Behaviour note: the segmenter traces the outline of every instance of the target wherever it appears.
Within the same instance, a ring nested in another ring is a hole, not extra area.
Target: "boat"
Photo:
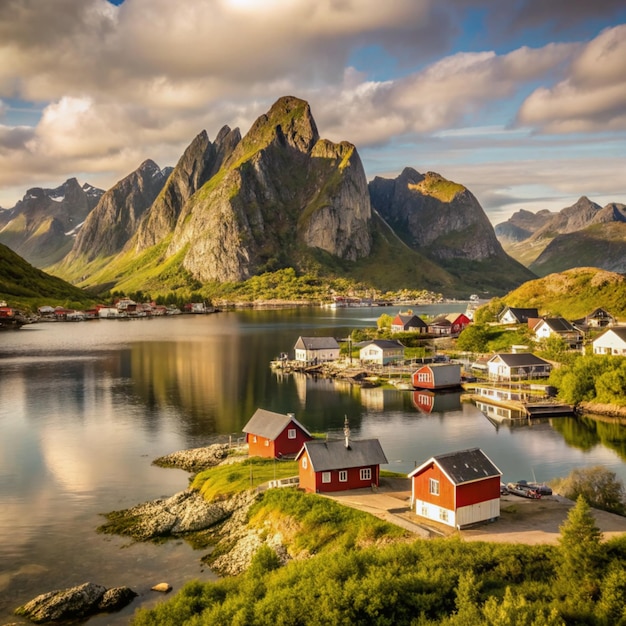
[[[507,483],[506,487],[509,493],[523,497],[534,499],[540,499],[541,495],[538,490],[532,487],[525,481],[520,481],[514,482]]]
[[[526,486],[537,491],[541,496],[549,496],[553,494],[552,490],[549,486],[544,483],[532,482],[528,482],[524,480],[521,480],[517,482],[519,485]]]

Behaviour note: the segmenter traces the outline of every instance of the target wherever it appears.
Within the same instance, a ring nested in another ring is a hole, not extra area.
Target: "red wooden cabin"
[[[436,390],[460,387],[461,383],[461,365],[454,363],[446,363],[444,364],[425,364],[415,371],[412,375],[412,384],[414,388]]]
[[[412,485],[412,503],[416,514],[456,528],[461,528],[482,521],[496,519],[500,514],[500,490],[501,472],[479,447],[432,457],[414,470],[408,475]]]
[[[289,457],[295,457],[302,447],[304,443],[312,439],[312,436],[305,427],[296,420],[294,413],[280,414],[262,409],[258,409],[243,429],[249,448],[248,455],[274,458]]]
[[[306,442],[297,457],[299,464],[299,487],[308,492],[331,492],[370,487],[379,485],[380,475],[380,464],[387,464],[388,462],[378,439],[351,441],[347,436],[345,440],[328,441],[324,440],[315,440]]]

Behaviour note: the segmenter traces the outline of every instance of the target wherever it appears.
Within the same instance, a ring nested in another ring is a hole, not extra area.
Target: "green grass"
[[[296,461],[278,460],[255,457],[252,457],[241,462],[210,468],[199,473],[192,482],[191,488],[199,491],[208,502],[227,498],[275,479],[287,478],[298,475],[298,465]]]

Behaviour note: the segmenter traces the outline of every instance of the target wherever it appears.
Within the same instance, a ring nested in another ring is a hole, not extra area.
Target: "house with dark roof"
[[[472,524],[498,518],[500,514],[500,482],[502,473],[480,448],[470,449],[433,456],[408,474],[411,481],[411,505],[417,515],[457,528],[462,528]]]
[[[306,337],[300,336],[294,346],[295,360],[306,363],[322,363],[339,359],[340,351],[340,345],[334,337]]]
[[[602,328],[618,324],[616,318],[603,308],[596,308],[596,309],[584,317],[573,321],[573,324],[581,328]]]
[[[424,364],[411,375],[411,381],[414,388],[436,390],[455,388],[461,386],[461,365],[456,363],[444,363],[440,364]]]
[[[507,381],[548,377],[552,369],[552,365],[547,361],[531,353],[499,353],[492,356],[487,362],[488,375],[491,380]]]
[[[544,340],[550,337],[556,337],[560,338],[572,349],[580,349],[583,344],[583,334],[571,323],[560,316],[555,318],[544,318],[537,320],[532,329],[535,336],[538,340]]]
[[[398,313],[391,323],[390,328],[392,333],[401,332],[405,332],[428,333],[428,326],[425,321],[420,318],[419,316],[411,314],[402,314]]]
[[[428,333],[434,335],[451,335],[451,330],[452,324],[446,315],[441,315],[428,322]]]
[[[290,457],[295,457],[301,449],[304,443],[312,439],[312,435],[301,423],[296,420],[294,413],[282,414],[262,409],[257,409],[243,429],[249,448],[248,452],[249,456],[257,456],[273,458]]]
[[[359,357],[362,362],[377,363],[375,364],[385,365],[398,362],[404,360],[404,346],[401,342],[393,340],[381,340],[377,339],[364,342],[360,348]]]
[[[536,308],[525,308],[511,307],[507,306],[498,316],[498,322],[501,324],[526,324],[529,318],[539,318],[538,309]]]
[[[389,463],[378,439],[350,440],[349,429],[346,424],[344,431],[346,437],[341,440],[313,440],[305,442],[297,457],[299,468],[299,487],[308,492],[333,492],[378,486],[380,479],[380,465]]]
[[[626,327],[621,326],[608,328],[592,340],[593,350],[593,354],[605,354],[626,356]]]

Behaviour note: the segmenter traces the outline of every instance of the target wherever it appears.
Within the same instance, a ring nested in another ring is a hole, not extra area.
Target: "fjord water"
[[[123,538],[98,534],[95,529],[104,521],[101,514],[181,491],[189,484],[187,472],[152,466],[152,459],[177,450],[208,445],[218,436],[241,438],[243,427],[257,408],[293,413],[310,431],[340,436],[347,415],[353,439],[378,437],[390,463],[382,468],[406,473],[433,454],[480,446],[504,473],[503,480],[531,479],[546,480],[567,474],[572,468],[602,464],[626,480],[622,426],[611,422],[558,418],[515,427],[495,426],[477,408],[451,394],[429,414],[417,408],[413,392],[379,388],[364,388],[337,381],[273,373],[268,363],[281,352],[291,353],[298,336],[320,335],[346,337],[353,328],[373,326],[381,313],[395,314],[398,309],[368,308],[336,309],[304,308],[287,310],[243,311],[126,321],[104,320],[75,323],[43,323],[0,334],[0,623],[20,621],[12,613],[16,607],[38,594],[90,581],[110,587],[127,584],[141,595],[125,610],[117,614],[92,618],[89,624],[126,624],[135,609],[164,599],[149,588],[163,580],[178,588],[189,578],[211,579],[215,576],[200,563],[201,554],[179,540],[160,545],[132,544]],[[463,312],[464,302],[413,308],[416,313]]]

